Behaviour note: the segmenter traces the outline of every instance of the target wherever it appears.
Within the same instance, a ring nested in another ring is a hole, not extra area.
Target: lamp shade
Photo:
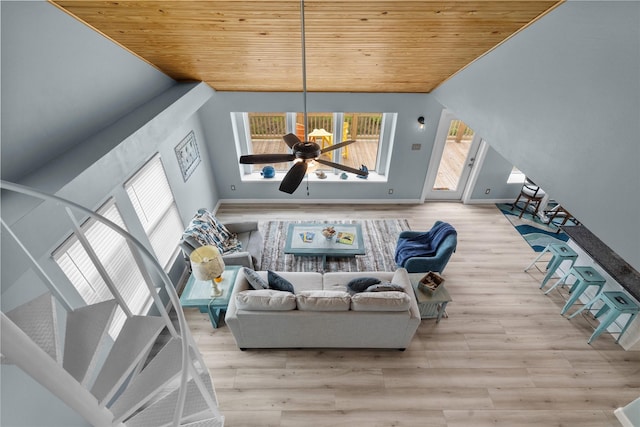
[[[213,246],[208,245],[197,248],[191,253],[190,258],[193,273],[196,279],[204,281],[214,279],[221,276],[224,271],[225,265],[219,250]]]

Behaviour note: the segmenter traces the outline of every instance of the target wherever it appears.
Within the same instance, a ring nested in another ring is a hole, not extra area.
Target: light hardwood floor
[[[428,203],[421,205],[223,205],[216,215],[222,220],[247,220],[407,218],[413,230],[426,230],[438,219],[448,221],[458,229],[459,245],[444,274],[446,285],[453,299],[447,308],[448,316],[436,325],[434,320],[423,320],[411,345],[406,351],[386,350],[296,349],[239,351],[227,326],[213,330],[206,315],[194,310],[186,311],[190,325],[212,375],[227,427],[248,426],[447,426],[451,427],[516,426],[619,426],[612,410],[640,396],[640,352],[627,352],[614,343],[614,337],[605,333],[590,346],[586,343],[596,321],[582,316],[569,320],[559,314],[565,295],[554,292],[547,297],[538,288],[541,272],[522,272],[536,255],[494,205],[464,205],[457,203]]]

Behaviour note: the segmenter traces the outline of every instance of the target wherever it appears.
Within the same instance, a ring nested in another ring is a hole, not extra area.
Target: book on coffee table
[[[300,236],[304,243],[312,243],[315,236],[315,234],[314,232],[306,231],[308,232],[304,232],[300,233]]]
[[[350,232],[338,232],[336,239],[336,240],[339,243],[352,245],[355,239],[355,234]]]

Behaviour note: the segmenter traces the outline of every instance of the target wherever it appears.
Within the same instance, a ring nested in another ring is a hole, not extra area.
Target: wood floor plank
[[[358,219],[407,218],[412,230],[428,230],[437,219],[449,222],[458,230],[458,247],[444,273],[445,285],[453,300],[447,308],[448,316],[436,324],[434,319],[424,319],[407,351],[335,349],[238,350],[226,324],[214,330],[205,314],[192,309],[184,310],[195,339],[211,372],[226,427],[251,426],[341,426],[528,427],[553,426],[608,427],[619,426],[612,411],[640,396],[640,352],[625,352],[610,334],[604,334],[590,345],[586,343],[598,320],[580,316],[570,320],[559,314],[566,299],[566,288],[546,295],[538,287],[544,273],[542,269],[523,270],[537,255],[494,205],[463,205],[458,203],[439,202],[411,205],[223,204],[216,214],[221,221],[310,219],[319,218]]]
[[[489,388],[488,392],[496,409],[545,410],[553,409],[558,411],[573,410],[611,410],[624,405],[640,396],[640,388],[600,387],[571,387],[555,388],[535,387],[533,388]]]
[[[619,427],[618,423],[614,423],[606,415],[604,411],[584,410],[570,410],[561,412],[549,410],[534,411],[530,410],[479,410],[474,411],[454,410],[445,410],[444,414],[447,422],[447,427],[538,427],[560,427],[571,426],[594,427]]]
[[[264,388],[297,388],[301,389],[308,388],[312,389],[319,388],[348,388],[352,387],[379,388],[384,386],[382,370],[377,368],[371,369],[328,368],[324,369],[307,369],[239,369],[236,375],[235,388],[241,389]]]
[[[410,387],[423,388],[428,388],[436,384],[446,387],[484,388],[491,387],[536,387],[529,371],[524,368],[489,368],[483,369],[475,368],[452,368],[448,369],[436,368],[426,368],[420,370],[420,375],[416,375],[415,369],[383,369],[385,387],[390,388]]]
[[[421,388],[412,387],[408,388],[341,390],[336,390],[336,408],[342,410],[364,410],[372,408],[379,410],[401,410],[410,411],[417,408],[434,410],[455,409],[461,406],[471,409],[493,409],[493,403],[486,388],[448,387],[443,384],[438,387],[431,385]]]
[[[391,426],[398,427],[443,427],[447,426],[442,410],[383,411],[366,409],[368,410],[338,411],[284,411],[282,415],[282,427],[354,427],[387,427]]]

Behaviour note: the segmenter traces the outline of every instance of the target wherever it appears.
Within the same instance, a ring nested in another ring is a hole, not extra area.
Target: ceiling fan
[[[341,170],[366,177],[368,173],[367,168],[357,169],[329,161],[321,158],[322,154],[344,147],[357,141],[347,140],[323,149],[315,142],[307,141],[308,122],[307,117],[306,61],[305,42],[304,0],[301,0],[301,30],[302,54],[303,92],[305,141],[301,141],[295,134],[290,133],[283,136],[283,140],[293,152],[286,154],[264,154],[244,155],[239,158],[239,164],[246,164],[278,163],[294,161],[294,164],[282,180],[279,190],[291,194],[296,190],[304,178],[311,163],[316,162]]]

